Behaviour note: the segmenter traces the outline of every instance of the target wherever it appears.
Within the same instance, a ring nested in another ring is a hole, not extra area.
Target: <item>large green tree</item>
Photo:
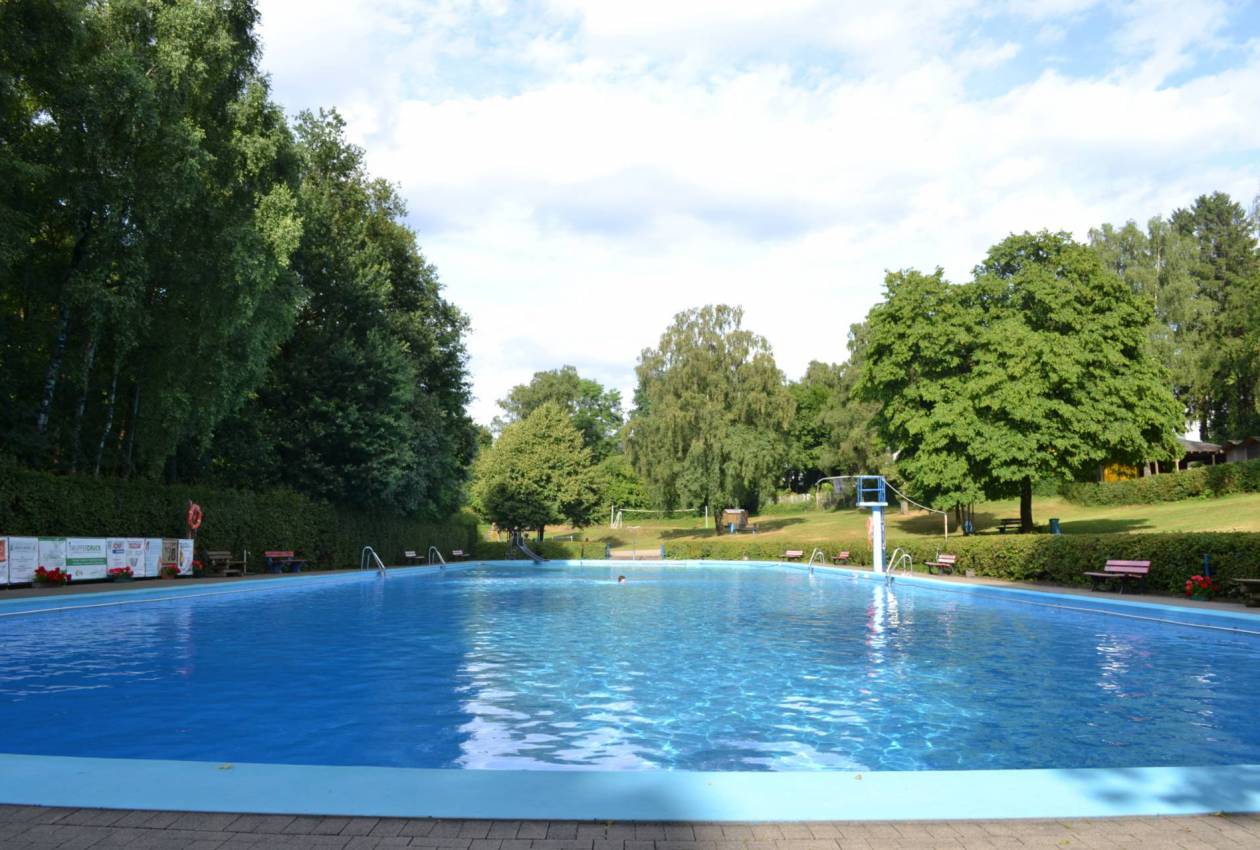
[[[591,523],[599,506],[596,479],[590,449],[584,444],[582,435],[573,425],[567,411],[556,402],[546,402],[523,419],[506,426],[492,447],[478,456],[472,489],[476,508],[485,518],[505,530],[516,532],[533,529],[542,541],[546,525],[564,522],[580,527]]]
[[[583,439],[597,461],[618,450],[618,435],[623,423],[620,393],[614,389],[607,389],[595,380],[581,377],[573,366],[566,365],[558,369],[536,372],[529,383],[514,386],[505,398],[497,402],[505,414],[494,421],[495,428],[500,431],[509,424],[527,418],[534,410],[549,402],[554,402],[567,411],[575,427],[582,433]]]
[[[116,0],[112,2],[13,0],[0,5],[0,318],[0,429],[6,445],[29,464],[59,468],[177,473],[171,463],[179,444],[204,444],[215,427],[261,379],[268,357],[289,332],[301,294],[288,264],[301,230],[295,206],[296,162],[282,111],[269,100],[266,80],[258,73],[257,13],[251,0]]]
[[[404,221],[405,209],[393,186],[367,175],[362,150],[346,142],[343,121],[335,112],[301,113],[295,126],[302,179],[297,203],[305,226],[292,265],[308,295],[293,334],[272,361],[266,382],[223,432],[211,455],[214,475],[242,483],[283,483],[340,502],[434,517],[447,515],[460,501],[467,468],[476,452],[476,431],[465,413],[468,391],[463,340],[468,320],[442,297],[436,271],[425,260]]]
[[[742,327],[743,311],[735,307],[712,305],[679,313],[656,347],[643,350],[637,369],[636,406],[627,427],[627,452],[655,502],[666,509],[706,506],[715,510],[735,504],[755,512],[763,495],[774,490],[787,452],[787,431],[793,415],[793,400],[765,339]]]
[[[1020,496],[1022,527],[1032,530],[1032,483],[1044,479],[1082,475],[1103,462],[1173,458],[1183,410],[1172,395],[1166,370],[1150,355],[1151,306],[1101,263],[1098,254],[1062,233],[1015,234],[992,248],[968,285],[949,285],[940,270],[930,276],[914,271],[891,273],[886,280],[886,298],[869,315],[866,358],[858,388],[862,396],[881,405],[876,421],[886,442],[898,450],[897,469],[914,490],[945,508],[988,498]]]
[[[1200,421],[1204,438],[1221,441],[1260,433],[1260,259],[1255,232],[1242,206],[1222,192],[1199,197],[1189,209],[1175,210],[1170,219],[1173,229],[1197,243],[1197,256],[1192,273],[1198,285],[1199,296],[1209,304],[1200,332],[1202,344],[1197,350],[1200,379],[1192,415]]]

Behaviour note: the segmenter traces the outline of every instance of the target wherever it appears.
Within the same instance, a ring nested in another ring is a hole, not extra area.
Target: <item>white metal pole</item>
[[[883,506],[875,505],[871,507],[872,513],[872,560],[875,573],[881,574],[885,573],[884,554],[884,527]]]

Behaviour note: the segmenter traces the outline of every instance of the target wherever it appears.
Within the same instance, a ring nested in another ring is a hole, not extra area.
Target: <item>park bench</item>
[[[802,560],[804,554],[803,550],[787,550],[784,554],[784,558],[789,561],[798,561]]]
[[[1260,607],[1260,578],[1243,578],[1241,579],[1234,579],[1235,584],[1240,585],[1245,595],[1245,607]]]
[[[293,572],[301,572],[303,566],[306,566],[308,562],[304,559],[297,558],[295,551],[274,550],[263,552],[265,570],[270,573]]]
[[[1021,520],[1018,518],[1005,518],[998,521],[998,527],[999,533],[1004,534],[1009,530],[1018,531],[1021,529]]]
[[[832,557],[833,564],[840,565],[847,565],[850,558],[850,551],[845,550],[839,552]]]
[[[1113,560],[1106,561],[1103,571],[1088,571],[1083,574],[1091,580],[1091,590],[1097,591],[1103,582],[1113,582],[1117,584],[1119,592],[1123,594],[1126,586],[1134,582],[1141,588],[1149,574],[1150,568],[1150,560]]]
[[[420,562],[420,557],[415,550],[404,550],[403,555],[403,562],[409,565],[414,565]]]
[[[246,570],[246,559],[244,555],[239,559],[233,558],[230,551],[206,551],[207,563],[207,572],[218,573],[224,576],[244,575]]]
[[[938,553],[935,560],[924,563],[930,574],[938,573],[943,574],[947,573],[952,574],[955,572],[957,556],[952,554],[942,554]]]
[[[469,556],[461,549],[453,549],[451,552],[451,558],[454,560],[463,559],[467,559]]]

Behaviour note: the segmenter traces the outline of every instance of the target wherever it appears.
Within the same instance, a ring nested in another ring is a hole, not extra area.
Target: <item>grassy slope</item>
[[[1044,526],[1050,516],[1060,518],[1064,533],[1136,533],[1190,531],[1260,531],[1260,494],[1245,494],[1212,499],[1155,504],[1106,507],[1081,507],[1056,497],[1034,498],[1034,519]],[[758,540],[782,539],[786,543],[803,545],[864,538],[866,512],[857,510],[806,511],[757,517]],[[702,530],[700,519],[627,519],[627,526],[640,525],[637,535],[633,528],[610,529],[604,524],[577,531],[577,538],[607,543],[617,547],[653,548],[664,542],[701,539],[713,536],[713,530]],[[905,535],[936,536],[943,534],[941,516],[918,513],[900,517],[894,510],[889,515],[889,540]],[[981,533],[994,534],[997,519],[1019,516],[1017,500],[985,503],[976,507],[976,526]],[[555,537],[570,533],[570,528],[548,528],[548,536]],[[951,535],[955,532],[951,517]]]

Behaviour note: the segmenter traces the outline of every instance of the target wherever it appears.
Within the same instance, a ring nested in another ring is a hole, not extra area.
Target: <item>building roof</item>
[[[1208,442],[1192,440],[1179,437],[1178,440],[1185,452],[1190,453],[1217,453],[1223,451],[1223,446]]]

